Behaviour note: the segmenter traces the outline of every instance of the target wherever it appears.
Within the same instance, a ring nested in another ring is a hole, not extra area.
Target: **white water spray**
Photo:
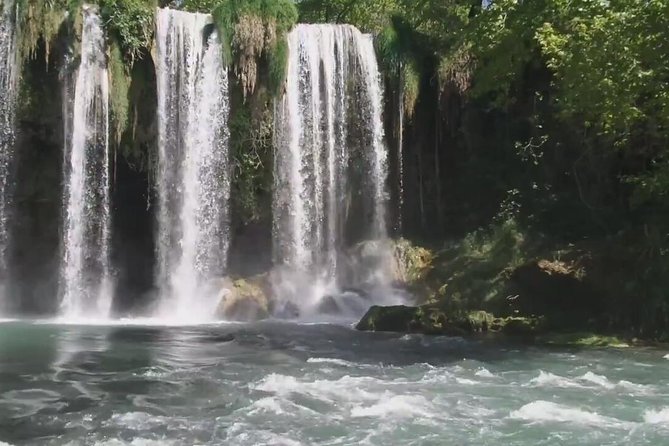
[[[229,108],[227,71],[223,63],[221,46],[209,15],[158,8],[156,23],[159,135],[159,161],[157,177],[159,208],[157,241],[158,261],[156,280],[161,289],[160,317],[186,321],[200,321],[213,318],[217,301],[216,278],[222,276],[226,268],[229,233],[228,204],[230,189],[228,167],[228,118]]]
[[[387,236],[386,218],[387,196],[387,159],[382,118],[383,101],[380,75],[371,37],[348,25],[298,25],[289,35],[289,56],[286,92],[282,101],[277,107],[273,236],[275,263],[287,270],[292,279],[280,280],[282,286],[291,281],[287,290],[277,290],[278,294],[309,294],[297,304],[306,305],[337,289],[338,263],[347,243],[346,236],[347,225],[351,218],[365,240],[384,240]],[[351,207],[356,203],[364,215],[352,215]],[[295,288],[295,282],[305,282],[307,290]]]
[[[94,7],[84,5],[83,10],[83,26],[81,46],[81,59],[75,83],[71,132],[66,139],[69,143],[64,157],[65,199],[66,203],[63,240],[63,258],[61,268],[61,315],[66,318],[76,318],[87,317],[104,318],[109,316],[112,302],[112,281],[110,269],[110,229],[111,223],[110,202],[109,147],[109,108],[108,104],[109,88],[104,35],[99,15]]]
[[[17,90],[18,60],[16,48],[16,6],[13,0],[4,0],[2,14],[0,18],[0,314],[6,307],[7,255],[8,233],[8,210],[11,199],[11,168],[14,157],[15,129],[15,113]]]

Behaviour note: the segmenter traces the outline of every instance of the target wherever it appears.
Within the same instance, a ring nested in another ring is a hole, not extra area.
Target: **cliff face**
[[[487,295],[490,301],[515,295],[552,295],[535,262],[563,260],[567,254],[589,259],[591,305],[584,309],[568,305],[564,312],[599,313],[602,326],[630,327],[650,337],[666,332],[669,325],[666,199],[661,171],[664,130],[649,111],[647,123],[629,126],[629,139],[618,143],[578,115],[565,118],[555,75],[533,36],[521,35],[522,47],[473,47],[480,35],[476,19],[479,9],[469,12],[470,41],[453,55],[451,50],[462,41],[441,41],[442,32],[411,26],[411,17],[378,19],[384,12],[374,11],[372,20],[364,20],[361,1],[357,25],[379,26],[376,44],[385,82],[385,133],[389,154],[392,234],[432,247],[439,264],[414,287],[421,294],[429,287],[432,299],[448,305],[463,300],[480,310]],[[11,226],[10,264],[17,309],[51,313],[56,301],[42,297],[56,292],[63,202],[63,154],[68,113],[64,94],[79,52],[80,2],[26,0],[18,3],[20,82],[16,156],[12,177],[16,188]],[[223,37],[230,76],[231,229],[230,274],[252,276],[271,266],[274,105],[283,92],[287,50],[285,36],[297,20],[297,9],[291,0],[235,1],[192,1],[182,2],[183,9],[211,12]],[[113,170],[113,256],[120,290],[118,304],[125,309],[148,302],[153,284],[155,207],[154,182],[157,138],[155,65],[152,56],[155,2],[147,0],[99,0],[98,5],[106,27],[111,91]],[[330,4],[323,3],[326,18],[302,9],[303,18],[348,19],[347,13],[331,15]],[[512,70],[503,64],[506,55],[523,50]],[[531,11],[514,15],[544,22],[544,11]],[[508,294],[501,285],[516,281],[524,292]],[[350,221],[351,242],[357,242],[355,218]],[[642,196],[640,185],[655,192],[654,199]],[[528,313],[545,311],[521,300]],[[502,85],[490,85],[498,69]],[[474,57],[489,62],[477,68]],[[365,209],[349,209],[353,216]]]

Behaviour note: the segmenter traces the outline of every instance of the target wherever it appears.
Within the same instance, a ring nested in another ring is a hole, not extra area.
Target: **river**
[[[274,322],[183,327],[165,327],[119,323],[115,325],[67,325],[46,321],[5,321],[0,324],[0,444],[21,445],[205,445],[539,445],[568,444],[591,445],[669,444],[669,355],[657,349],[556,349],[441,337],[357,332],[347,326],[328,324],[294,324]]]

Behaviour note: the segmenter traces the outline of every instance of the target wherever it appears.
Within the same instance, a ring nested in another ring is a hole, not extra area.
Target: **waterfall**
[[[160,316],[181,320],[203,320],[214,316],[217,293],[215,279],[223,275],[226,266],[229,232],[228,225],[228,203],[230,192],[228,168],[228,78],[218,37],[209,15],[165,9],[158,9],[156,23],[159,135],[159,154],[157,178],[159,201],[157,245],[158,264],[156,281],[161,290]]]
[[[66,132],[71,132],[66,138],[67,143],[64,160],[65,196],[65,212],[63,238],[63,258],[61,268],[61,312],[64,317],[108,317],[112,301],[112,280],[110,270],[110,187],[109,164],[109,110],[108,105],[109,89],[104,35],[99,15],[94,7],[85,5],[83,9],[83,25],[81,45],[81,59],[74,87],[73,115]]]
[[[387,237],[386,218],[387,195],[386,182],[388,168],[382,117],[383,102],[381,79],[371,36],[363,34],[350,25],[299,25],[288,35],[289,57],[285,96],[277,106],[276,121],[275,185],[273,213],[274,263],[304,276],[300,280],[318,283],[314,292],[322,294],[336,287],[342,250],[350,243],[348,233],[354,227],[358,240],[383,240]]]
[[[402,234],[403,226],[404,198],[404,154],[403,150],[404,142],[405,103],[405,87],[404,70],[400,61],[399,72],[399,89],[397,110],[398,110],[397,132],[396,167],[397,189],[397,207],[396,234]]]
[[[7,276],[8,212],[12,189],[11,184],[11,170],[13,162],[15,136],[14,132],[15,110],[17,90],[18,61],[16,47],[15,15],[16,11],[14,0],[4,0],[2,14],[0,18],[0,313],[6,308],[5,293]]]

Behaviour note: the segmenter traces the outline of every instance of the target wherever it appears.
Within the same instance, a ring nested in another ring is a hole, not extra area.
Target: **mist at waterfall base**
[[[14,322],[0,325],[0,444],[85,445],[277,445],[487,445],[664,445],[669,434],[669,354],[653,349],[598,349],[578,350],[546,349],[441,337],[357,332],[337,325],[303,325],[273,322],[254,324],[164,328],[108,326],[71,326]]]

